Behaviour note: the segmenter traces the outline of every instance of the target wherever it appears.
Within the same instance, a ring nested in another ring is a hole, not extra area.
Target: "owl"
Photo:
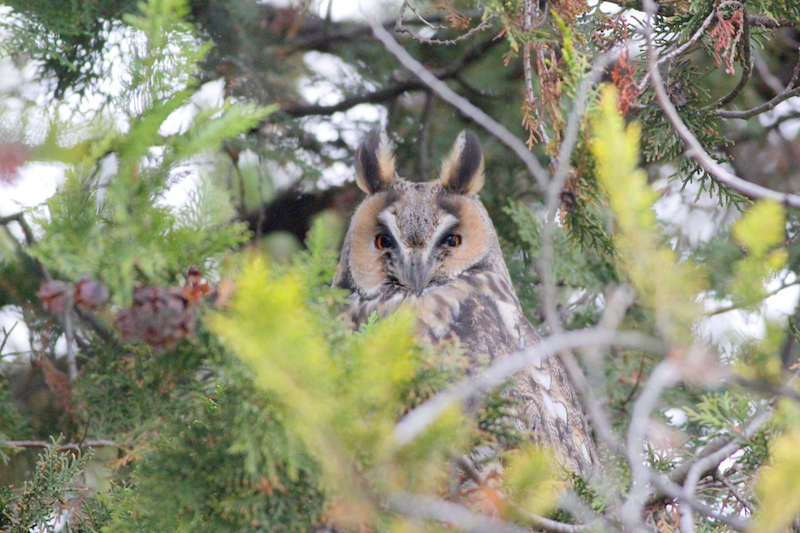
[[[477,195],[484,183],[484,160],[479,141],[472,132],[462,132],[442,164],[439,179],[425,183],[411,182],[397,176],[393,154],[385,134],[374,128],[358,147],[355,163],[357,185],[368,195],[353,214],[333,284],[351,292],[348,314],[355,326],[365,323],[373,312],[385,317],[404,305],[410,305],[416,314],[419,332],[434,344],[457,340],[465,347],[471,373],[476,372],[497,360],[537,342],[538,335],[523,313],[500,248],[496,232],[488,214]],[[567,469],[580,474],[589,474],[597,463],[597,455],[584,414],[559,359],[552,356],[516,375],[509,392],[524,406],[520,418],[535,441],[550,446]]]

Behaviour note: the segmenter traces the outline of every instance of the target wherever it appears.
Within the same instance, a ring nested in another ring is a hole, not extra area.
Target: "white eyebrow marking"
[[[441,218],[433,234],[428,247],[436,246],[445,233],[453,229],[459,222],[457,218],[448,213]]]
[[[440,220],[434,231],[434,232],[423,253],[423,261],[428,262],[431,253],[435,250],[444,234],[449,231],[459,223],[458,219],[447,212]]]
[[[394,239],[401,254],[404,258],[407,257],[407,250],[402,241],[401,232],[397,224],[396,215],[387,208],[379,214],[377,218],[381,222],[388,228]]]

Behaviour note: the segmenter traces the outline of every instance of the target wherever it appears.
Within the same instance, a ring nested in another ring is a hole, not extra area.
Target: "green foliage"
[[[617,232],[614,240],[627,273],[640,296],[655,312],[656,326],[669,338],[680,343],[691,344],[691,328],[700,315],[699,307],[695,304],[696,297],[703,287],[703,276],[696,265],[678,259],[672,250],[660,246],[653,205],[657,194],[647,185],[645,173],[638,166],[640,129],[635,123],[625,127],[616,105],[614,88],[607,88],[601,103],[601,113],[595,121],[592,152],[596,162],[598,176],[609,195],[610,207],[614,213]]]
[[[392,427],[405,409],[401,400],[410,396],[408,391],[422,360],[422,353],[411,339],[412,316],[407,313],[397,313],[388,319],[370,324],[357,334],[344,339],[345,345],[335,348],[322,333],[305,302],[309,299],[308,288],[296,269],[281,272],[269,267],[263,257],[251,257],[238,279],[238,290],[231,312],[210,317],[212,330],[253,369],[256,383],[276,397],[285,410],[287,426],[321,466],[327,488],[343,501],[354,506],[370,501],[370,491],[405,486],[410,489],[435,486],[441,475],[434,468],[463,438],[463,417],[454,411],[443,417],[427,435],[399,450],[392,442]],[[370,474],[367,481],[351,468],[357,463]],[[406,460],[393,463],[398,456]]]
[[[787,251],[782,247],[774,249],[784,242],[785,234],[785,215],[784,208],[775,202],[761,201],[750,208],[745,214],[733,227],[733,236],[747,251],[747,256],[735,265],[731,289],[735,301],[745,307],[750,307],[760,304],[766,296],[766,285],[787,264]]]
[[[41,62],[44,77],[52,76],[56,78],[55,97],[63,97],[70,88],[80,93],[85,91],[101,77],[103,54],[107,49],[107,42],[110,31],[115,25],[111,22],[122,14],[134,12],[139,2],[135,0],[120,0],[112,2],[94,2],[90,0],[80,0],[69,2],[53,2],[49,0],[9,0],[2,2],[13,8],[15,13],[0,25],[8,35],[3,44],[3,51],[7,54],[29,53],[37,62]]]
[[[61,193],[47,203],[47,215],[38,219],[44,233],[34,252],[41,261],[64,276],[74,279],[88,273],[107,284],[118,304],[128,302],[135,282],[170,282],[190,265],[209,266],[221,253],[246,239],[243,225],[229,223],[232,213],[225,191],[211,185],[198,158],[220,147],[223,141],[249,130],[271,110],[227,101],[218,108],[199,109],[183,131],[164,133],[175,129],[176,111],[190,109],[195,91],[191,88],[198,64],[208,48],[198,44],[190,27],[181,19],[187,8],[183,1],[145,3],[143,16],[126,18],[137,29],[136,38],[142,40],[142,49],[133,46],[134,56],[129,63],[125,86],[118,100],[126,102],[128,124],[112,125],[98,114],[90,131],[91,140],[80,144],[86,147],[83,159],[69,168]],[[164,205],[162,199],[169,189],[187,176],[192,166],[198,168],[202,184],[180,211]],[[51,132],[60,126],[55,122],[50,125]]]
[[[80,473],[90,456],[89,454],[75,456],[70,453],[58,452],[57,442],[53,440],[53,445],[45,449],[40,456],[34,469],[32,479],[26,482],[19,496],[13,503],[13,514],[9,510],[10,504],[7,495],[0,496],[4,499],[0,504],[0,520],[8,520],[5,525],[10,533],[25,533],[36,527],[49,531],[52,527],[47,525],[53,518],[53,513],[60,510],[59,504],[64,504],[70,492],[70,485]]]
[[[233,367],[220,375],[214,391],[191,399],[182,412],[171,416],[157,428],[161,436],[138,462],[131,479],[132,484],[117,493],[113,507],[114,519],[106,531],[124,532],[161,531],[257,531],[298,532],[307,531],[319,522],[323,499],[316,482],[316,468],[283,429],[281,410],[276,410],[275,404],[254,391],[241,371]]]
[[[769,464],[763,467],[760,473],[756,489],[763,503],[756,515],[756,529],[767,533],[777,533],[787,529],[800,509],[800,458],[796,452],[800,444],[800,432],[795,429],[777,438],[771,448],[771,458]]]
[[[702,401],[697,404],[695,408],[686,407],[684,408],[690,420],[699,423],[713,431],[737,432],[742,427],[753,413],[754,407],[752,400],[745,395],[739,394],[734,394],[728,391],[722,393],[705,395]]]

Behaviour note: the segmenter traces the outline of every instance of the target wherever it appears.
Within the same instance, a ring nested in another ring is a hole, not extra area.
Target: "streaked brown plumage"
[[[496,360],[538,341],[537,333],[524,316],[502,255],[492,222],[477,196],[484,179],[482,152],[476,135],[462,132],[443,164],[439,179],[428,183],[412,183],[396,176],[393,156],[385,136],[373,129],[363,140],[356,157],[356,182],[368,195],[352,217],[334,284],[352,291],[350,317],[356,325],[364,323],[374,311],[380,316],[391,315],[403,302],[413,305],[421,332],[435,344],[457,337],[466,348],[473,372]],[[573,471],[586,474],[592,470],[598,459],[585,417],[560,361],[556,358],[550,358],[517,376],[511,392],[525,404],[523,418],[537,441],[552,446],[566,467]]]

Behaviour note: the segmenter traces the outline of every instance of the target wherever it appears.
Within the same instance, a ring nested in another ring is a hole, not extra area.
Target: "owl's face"
[[[489,257],[500,256],[491,252],[500,251],[494,230],[487,213],[475,194],[483,185],[483,159],[479,143],[474,134],[465,132],[460,135],[449,156],[443,163],[440,179],[427,183],[411,183],[396,176],[393,157],[385,137],[377,130],[372,130],[359,147],[356,160],[357,183],[368,195],[353,215],[334,284],[350,289],[365,299],[396,294],[420,296],[434,288],[448,285],[467,272],[473,273],[489,267]]]

